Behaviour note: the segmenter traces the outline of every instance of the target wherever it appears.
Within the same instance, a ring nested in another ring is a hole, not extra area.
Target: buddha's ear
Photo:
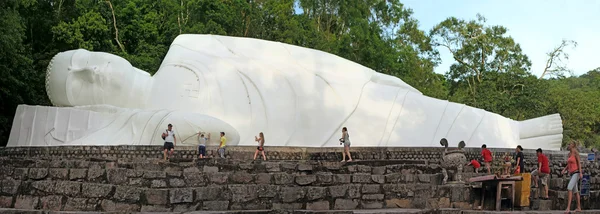
[[[70,68],[72,74],[79,79],[88,82],[93,83],[95,80],[95,68],[88,66],[81,68]]]

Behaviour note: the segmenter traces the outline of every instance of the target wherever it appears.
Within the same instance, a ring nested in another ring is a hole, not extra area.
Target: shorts
[[[199,152],[199,155],[206,156],[206,147],[202,145],[201,144],[198,148]]]
[[[576,173],[572,174],[568,184],[567,189],[568,190],[573,191],[571,192],[576,193],[580,192],[578,190],[579,177],[579,173]]]
[[[346,147],[350,147],[351,146],[351,142],[343,142],[343,145]]]
[[[170,150],[174,149],[174,144],[171,142],[165,142],[163,147],[165,151],[166,150]]]
[[[260,151],[264,151],[264,147],[259,147],[261,146],[257,147],[257,150]]]
[[[541,183],[543,186],[547,186],[549,174],[545,173],[541,173],[540,171],[536,169],[537,170],[532,171],[531,175],[536,176],[538,176],[541,182]]]

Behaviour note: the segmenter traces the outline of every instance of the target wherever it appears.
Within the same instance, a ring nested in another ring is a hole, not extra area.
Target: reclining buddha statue
[[[17,110],[8,146],[111,145],[162,145],[161,133],[166,129],[166,124],[173,124],[180,145],[196,145],[199,130],[219,137],[219,132],[225,132],[229,140],[228,145],[255,145],[254,136],[261,131],[265,134],[267,146],[324,147],[338,146],[341,127],[347,127],[352,136],[352,146],[369,147],[436,147],[441,137],[453,142],[465,141],[467,147],[477,147],[485,143],[489,147],[515,148],[518,144],[528,148],[559,149],[562,141],[562,121],[558,114],[522,121],[515,121],[497,114],[460,104],[428,97],[396,77],[383,74],[335,55],[316,50],[280,43],[256,39],[209,35],[180,35],[173,42],[158,71],[153,75],[134,67],[125,59],[115,55],[78,49],[59,53],[51,60],[47,70],[46,91],[54,107],[20,105]]]

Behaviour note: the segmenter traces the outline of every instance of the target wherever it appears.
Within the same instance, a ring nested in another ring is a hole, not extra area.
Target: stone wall
[[[390,208],[457,208],[470,209],[478,204],[477,192],[470,185],[440,185],[441,181],[439,162],[439,149],[381,148],[354,148],[357,159],[363,160],[351,163],[340,163],[334,149],[269,148],[268,157],[270,161],[252,163],[241,159],[250,159],[255,148],[233,147],[229,149],[229,159],[192,160],[196,150],[178,148],[178,157],[170,162],[158,161],[161,157],[160,147],[64,147],[42,148],[0,148],[0,207],[10,208],[82,211],[178,211],[203,210],[305,209],[322,210]],[[564,153],[551,153],[553,173],[551,183],[554,209],[563,209],[565,201],[567,179],[558,175],[564,164]],[[592,190],[600,189],[599,163],[586,163],[583,169],[592,173]],[[593,191],[591,196],[583,201],[585,208],[600,208],[600,205],[590,202],[600,200],[599,191]],[[529,150],[525,156],[531,168],[535,162],[535,156]],[[468,156],[476,157],[479,149],[469,150]],[[465,178],[478,176],[472,173],[466,173]]]

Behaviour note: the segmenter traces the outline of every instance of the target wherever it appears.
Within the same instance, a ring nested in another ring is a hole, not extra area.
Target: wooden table
[[[503,177],[499,177],[495,175],[489,175],[485,176],[474,177],[470,179],[469,178],[469,182],[482,182],[482,190],[481,195],[482,193],[481,204],[483,209],[484,205],[485,193],[486,186],[496,186],[496,211],[500,211],[502,198],[501,196],[501,192],[504,187],[511,190],[512,197],[510,198],[511,202],[511,211],[514,207],[515,191],[515,182],[523,180],[522,176]]]

